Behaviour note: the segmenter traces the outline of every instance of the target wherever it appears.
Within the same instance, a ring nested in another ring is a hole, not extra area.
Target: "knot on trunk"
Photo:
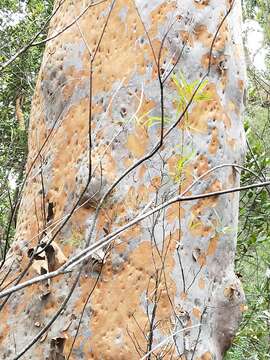
[[[216,289],[213,294],[213,302],[211,305],[211,322],[212,334],[217,351],[220,356],[218,359],[222,359],[224,354],[230,347],[237,331],[242,317],[243,305],[245,302],[245,298],[241,283],[234,273],[222,280],[221,284]]]

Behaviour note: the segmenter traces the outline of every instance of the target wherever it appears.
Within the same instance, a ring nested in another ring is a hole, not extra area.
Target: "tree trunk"
[[[194,199],[184,199],[165,204],[171,199],[180,195],[185,197],[239,187],[240,168],[245,152],[245,137],[241,120],[245,79],[241,33],[241,1],[221,0],[132,0],[103,1],[86,9],[89,1],[64,1],[52,20],[44,57],[32,105],[26,182],[18,218],[16,237],[1,273],[3,292],[40,275],[64,269],[66,262],[88,247],[92,250],[83,261],[70,263],[67,273],[37,282],[1,299],[0,347],[2,359],[173,359],[200,360],[221,359],[230,345],[238,326],[244,306],[244,297],[240,282],[234,273],[234,259],[237,233],[238,193]],[[103,240],[96,252],[92,245]]]

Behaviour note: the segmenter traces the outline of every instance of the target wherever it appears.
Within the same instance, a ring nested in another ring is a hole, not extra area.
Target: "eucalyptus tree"
[[[245,135],[241,120],[245,85],[245,68],[242,45],[240,1],[221,0],[155,1],[132,0],[74,1],[62,0],[55,3],[48,36],[45,40],[34,40],[30,46],[46,45],[33,99],[29,128],[29,151],[24,185],[14,241],[1,269],[1,299],[0,348],[4,359],[162,359],[221,359],[229,347],[238,327],[245,301],[240,282],[234,272],[234,260],[236,244],[240,174],[245,153]]]

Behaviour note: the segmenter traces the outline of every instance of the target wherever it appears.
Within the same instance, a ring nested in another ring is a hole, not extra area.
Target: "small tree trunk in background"
[[[241,165],[245,151],[245,137],[241,120],[245,74],[241,34],[241,12],[240,1],[221,0],[149,1],[116,0],[103,2],[90,8],[70,27],[47,43],[33,101],[29,136],[28,177],[24,190],[18,220],[16,239],[10,251],[1,278],[13,266],[3,284],[8,284],[28,266],[28,270],[21,281],[55,270],[88,244],[92,244],[145,212],[179,194],[196,195],[239,186],[239,169],[228,164]],[[238,193],[175,203],[158,211],[115,237],[110,244],[87,259],[83,266],[78,283],[65,307],[52,325],[21,358],[28,359],[173,359],[200,360],[221,359],[230,345],[240,321],[244,298],[240,283],[234,273],[234,259],[236,243],[238,210]],[[14,359],[55,315],[78,276],[75,271],[28,287],[11,295],[2,310],[0,328],[0,348],[3,359]],[[50,36],[71,23],[89,5],[85,0],[70,1],[66,0],[51,22]],[[46,248],[41,254],[33,256],[37,243]],[[65,226],[59,227],[77,204],[76,209]],[[134,169],[127,171],[135,163]]]

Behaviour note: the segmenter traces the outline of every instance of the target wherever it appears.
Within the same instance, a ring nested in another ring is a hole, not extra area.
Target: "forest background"
[[[44,43],[38,46],[31,46],[31,41],[39,34],[37,40],[45,39],[48,28],[48,24],[53,6],[53,0],[0,0],[0,263],[11,243],[16,224],[16,216],[11,217],[12,212],[16,214],[20,191],[24,175],[24,169],[27,156],[27,135],[31,104],[31,98],[34,92],[35,83],[42,59]],[[226,359],[233,360],[243,359],[252,360],[263,360],[270,359],[270,198],[270,187],[248,191],[242,194],[240,204],[240,217],[236,263],[236,271],[243,284],[247,300],[247,306],[241,326]],[[248,87],[246,99],[246,111],[244,123],[248,141],[248,149],[246,165],[254,174],[247,172],[242,175],[242,185],[254,183],[259,177],[262,182],[270,176],[270,25],[270,0],[242,0],[244,20],[243,36],[245,49],[248,75]],[[12,235],[7,240],[6,234]]]

